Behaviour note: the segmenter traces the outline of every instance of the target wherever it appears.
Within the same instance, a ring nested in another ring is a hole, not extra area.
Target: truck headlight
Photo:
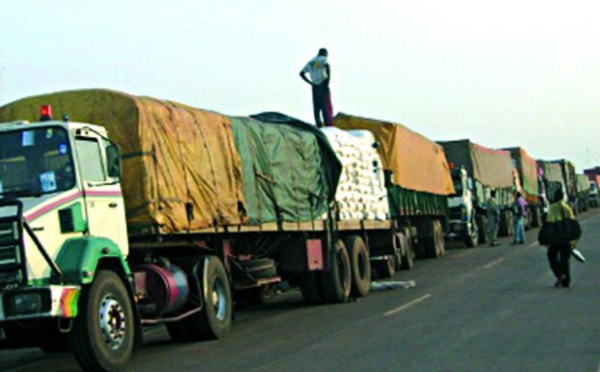
[[[32,314],[49,311],[50,305],[50,292],[46,290],[42,291],[38,290],[37,291],[33,291],[14,293],[7,293],[4,297],[4,313],[8,316]]]

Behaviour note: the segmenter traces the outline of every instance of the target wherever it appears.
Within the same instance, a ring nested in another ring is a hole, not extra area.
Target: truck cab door
[[[119,179],[109,177],[106,162],[106,153],[107,141],[92,131],[76,137],[77,158],[81,179],[86,208],[89,235],[109,238],[118,245],[124,255],[128,255],[128,244],[124,202],[121,190]]]

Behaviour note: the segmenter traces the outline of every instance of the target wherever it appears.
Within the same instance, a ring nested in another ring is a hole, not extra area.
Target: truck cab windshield
[[[24,196],[34,196],[67,190],[74,187],[76,182],[74,168],[67,131],[62,127],[47,127],[33,128],[12,131],[0,132],[0,197]]]
[[[463,194],[463,180],[460,172],[456,172],[452,171],[451,174],[452,180],[454,185],[455,193],[449,196],[459,196]]]

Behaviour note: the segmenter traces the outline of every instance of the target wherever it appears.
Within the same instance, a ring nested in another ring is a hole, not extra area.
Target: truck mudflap
[[[48,286],[39,286],[23,288],[18,290],[8,291],[0,293],[0,322],[33,318],[75,318],[77,315],[77,309],[78,299],[82,289],[78,286],[68,285],[50,285]]]

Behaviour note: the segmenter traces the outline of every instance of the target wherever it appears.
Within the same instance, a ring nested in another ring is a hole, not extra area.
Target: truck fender
[[[126,277],[131,277],[131,271],[119,247],[111,240],[107,238],[89,236],[91,237],[79,237],[66,240],[62,246],[56,259],[56,263],[63,273],[63,277],[66,283],[73,284],[88,284],[92,282],[99,264],[103,260],[108,259],[119,262],[122,269]]]
[[[135,298],[135,286],[131,271],[118,245],[108,238],[98,237],[78,237],[66,240],[60,250],[56,260],[57,265],[61,269],[65,283],[82,285],[92,283],[95,276],[96,272],[103,261],[109,264],[122,278],[126,287],[132,303],[135,321],[135,346],[137,347],[143,343],[143,337],[141,319]]]

